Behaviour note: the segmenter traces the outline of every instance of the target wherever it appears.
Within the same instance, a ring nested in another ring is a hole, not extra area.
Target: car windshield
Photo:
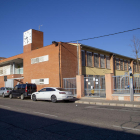
[[[68,91],[66,89],[62,88],[55,88],[58,90],[63,91]]]

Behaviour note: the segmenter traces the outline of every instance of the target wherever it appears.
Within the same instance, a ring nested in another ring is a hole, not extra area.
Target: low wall
[[[128,94],[123,95],[125,94],[112,94],[112,100],[126,101],[130,101],[130,95]],[[134,94],[134,101],[140,101],[140,94]]]

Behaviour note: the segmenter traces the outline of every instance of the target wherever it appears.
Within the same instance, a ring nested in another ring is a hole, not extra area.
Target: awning
[[[6,65],[14,62],[17,64],[20,63],[18,64],[23,63],[23,59],[21,58],[15,58],[17,59],[7,60],[9,61],[0,62],[0,66]],[[6,60],[5,58],[4,60]]]

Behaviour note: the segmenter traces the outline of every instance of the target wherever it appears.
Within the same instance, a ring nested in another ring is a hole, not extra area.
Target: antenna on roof
[[[40,32],[40,27],[44,25],[39,25],[39,30]]]

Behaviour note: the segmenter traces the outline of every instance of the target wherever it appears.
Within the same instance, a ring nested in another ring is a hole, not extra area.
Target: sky
[[[54,41],[58,41],[67,42],[96,37],[99,36],[125,31],[133,29],[140,28],[140,0],[0,0],[0,57],[6,57],[6,58],[23,53],[23,32],[32,29],[39,30],[39,26],[41,24],[40,29],[44,34],[44,46],[50,45]],[[131,48],[133,36],[135,36],[140,39],[140,30],[135,30],[135,31],[123,33],[124,34],[116,34],[116,35],[87,40],[85,41],[79,41],[79,43],[94,47],[119,54],[135,58]]]

